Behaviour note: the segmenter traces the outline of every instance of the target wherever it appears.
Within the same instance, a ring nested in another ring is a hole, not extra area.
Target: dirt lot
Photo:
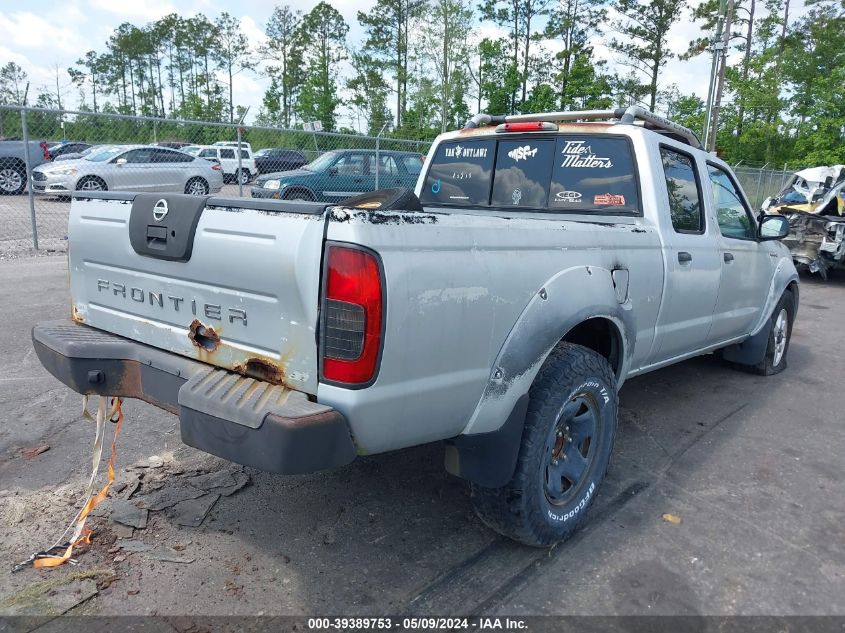
[[[28,194],[14,196],[0,196],[0,260],[32,255],[32,225]],[[35,196],[34,203],[39,243],[39,249],[44,253],[66,250],[67,226],[70,203],[53,197],[43,196]],[[229,197],[238,197],[238,184],[226,184],[218,195]],[[245,197],[250,195],[251,183],[243,188]]]
[[[284,478],[234,467],[180,445],[177,419],[144,404],[129,401],[118,447],[118,483],[127,486],[90,523],[97,530],[92,547],[80,553],[78,566],[0,574],[0,613],[147,614],[621,614],[845,614],[845,486],[842,475],[845,436],[843,407],[845,280],[823,283],[805,278],[787,372],[769,379],[735,372],[709,356],[631,380],[623,389],[619,439],[609,474],[584,531],[568,543],[546,551],[517,546],[488,531],[472,514],[465,483],[443,473],[440,445],[360,459],[336,471]],[[5,308],[0,343],[4,371],[0,377],[0,533],[5,567],[50,543],[73,515],[88,472],[93,425],[81,419],[79,398],[43,371],[32,351],[28,333],[35,320],[63,317],[68,311],[66,260],[60,256],[18,259],[0,263],[0,304]],[[108,519],[110,512],[126,512],[128,495],[150,509],[145,528],[132,529]],[[664,512],[679,517],[679,524],[663,520]]]

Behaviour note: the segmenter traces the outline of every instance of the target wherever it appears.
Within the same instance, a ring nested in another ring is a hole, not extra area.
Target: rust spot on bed
[[[233,366],[233,370],[244,375],[260,380],[276,384],[285,385],[285,379],[286,377],[284,367],[276,364],[264,358],[255,357],[249,359],[244,363]]]
[[[202,324],[198,319],[194,319],[189,327],[188,336],[194,346],[207,353],[211,353],[217,350],[221,342],[219,334],[213,327]]]
[[[85,324],[85,318],[83,314],[79,310],[75,304],[71,304],[71,317],[74,322],[81,324]]]

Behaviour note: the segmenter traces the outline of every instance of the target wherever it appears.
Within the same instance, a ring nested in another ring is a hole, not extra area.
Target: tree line
[[[676,56],[686,60],[709,53],[716,28],[720,0],[706,0],[691,11],[703,34],[683,51],[670,49],[668,32],[689,11],[688,0],[480,0],[377,0],[372,9],[356,14],[364,38],[349,42],[349,24],[330,3],[321,2],[307,13],[287,5],[277,5],[265,23],[265,42],[250,42],[236,18],[225,12],[214,18],[173,14],[141,27],[126,23],[117,27],[102,50],[89,50],[64,72],[57,67],[55,86],[44,87],[34,99],[29,95],[26,71],[10,61],[0,68],[0,103],[24,103],[61,108],[67,82],[78,92],[79,109],[173,118],[235,122],[244,115],[234,84],[241,72],[266,76],[270,81],[255,123],[292,129],[318,120],[324,130],[378,133],[386,128],[394,136],[426,138],[461,125],[476,110],[497,114],[615,107],[636,104],[661,112],[700,133],[704,124],[705,104],[696,94],[682,94],[666,73],[667,63]],[[733,0],[725,89],[716,144],[720,155],[733,162],[800,165],[845,162],[845,2],[841,0],[805,0],[806,13],[790,21],[788,0]],[[614,53],[613,66],[598,57],[593,43],[601,41]],[[477,37],[480,22],[495,25],[501,37]]]

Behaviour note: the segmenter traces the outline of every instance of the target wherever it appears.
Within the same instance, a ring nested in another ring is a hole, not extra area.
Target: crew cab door
[[[694,156],[674,147],[661,145],[660,154],[665,185],[666,205],[664,212],[671,222],[663,222],[664,252],[666,275],[665,288],[656,330],[655,344],[651,362],[657,363],[683,355],[706,346],[719,287],[721,253],[717,249],[716,236],[706,222],[705,205],[700,176]]]
[[[728,172],[709,162],[707,168],[713,217],[718,228],[718,247],[721,268],[719,290],[709,339],[711,343],[717,343],[749,333],[760,318],[760,311],[765,303],[774,263],[765,244],[756,240],[757,224],[737,184]]]

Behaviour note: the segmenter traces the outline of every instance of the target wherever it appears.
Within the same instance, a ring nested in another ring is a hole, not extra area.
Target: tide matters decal
[[[610,168],[614,165],[609,157],[601,157],[594,154],[591,146],[585,144],[586,142],[582,140],[567,141],[561,153],[565,156],[564,160],[560,167],[583,168]]]

